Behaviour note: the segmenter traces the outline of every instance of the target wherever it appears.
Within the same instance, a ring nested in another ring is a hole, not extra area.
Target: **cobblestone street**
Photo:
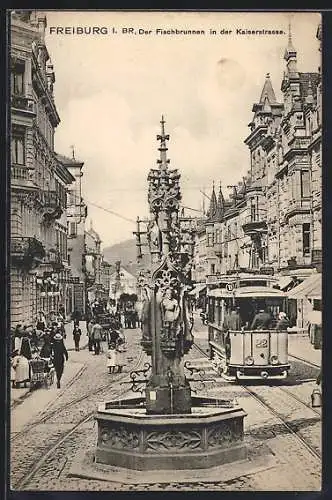
[[[71,352],[67,368],[73,375],[60,390],[50,389],[47,405],[41,405],[43,389],[36,390],[12,410],[11,467],[11,484],[13,489],[66,490],[184,490],[265,490],[268,483],[270,490],[284,490],[299,491],[320,489],[321,418],[319,410],[310,407],[310,396],[318,370],[299,361],[293,362],[289,380],[274,386],[258,384],[243,386],[227,382],[216,375],[208,358],[194,345],[185,359],[194,365],[205,369],[207,377],[216,380],[207,384],[199,393],[225,399],[235,398],[247,413],[245,420],[245,437],[250,459],[268,447],[276,459],[276,464],[271,468],[224,482],[174,483],[164,483],[164,475],[160,479],[161,483],[135,485],[68,477],[71,464],[81,449],[93,449],[96,442],[96,425],[93,416],[99,402],[128,394],[130,385],[123,384],[128,378],[131,370],[142,366],[148,359],[140,349],[140,330],[125,330],[128,344],[124,374],[107,374],[105,354],[97,356],[85,349],[79,352]],[[196,341],[204,348],[204,332],[196,326]],[[76,373],[70,368],[70,364],[80,366]]]

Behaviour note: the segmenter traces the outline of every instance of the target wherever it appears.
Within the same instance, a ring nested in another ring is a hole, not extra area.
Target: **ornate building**
[[[85,250],[85,223],[87,215],[87,207],[82,196],[82,180],[84,163],[80,161],[76,160],[73,152],[73,157],[69,158],[63,155],[57,154],[58,162],[64,165],[74,179],[67,193],[67,233],[68,237],[67,250],[68,265],[70,266],[70,274],[68,278],[66,297],[68,315],[76,310],[83,315],[85,313],[86,293],[86,289],[85,260],[84,256]]]
[[[92,222],[91,220],[89,230],[85,231],[85,248],[84,255],[85,261],[86,283],[89,299],[92,300],[98,295],[97,291],[101,289],[102,284],[101,277],[101,266],[102,258],[101,245],[101,241],[100,237],[97,232],[93,228]]]
[[[57,279],[59,271],[60,255],[65,258],[63,250],[64,239],[56,240],[62,226],[61,219],[66,207],[66,188],[73,180],[68,172],[58,164],[54,151],[54,131],[60,121],[54,101],[53,90],[55,79],[54,72],[44,40],[46,17],[35,12],[29,11],[13,11],[11,23],[11,51],[10,55],[11,85],[11,271],[11,322],[13,326],[19,323],[34,321],[38,308],[43,308],[46,313],[57,305],[61,297]]]
[[[311,274],[320,271],[322,252],[321,223],[321,77],[320,72],[299,72],[297,68],[297,55],[290,32],[288,43],[284,56],[286,68],[281,85],[282,102],[277,101],[270,77],[267,73],[259,101],[252,108],[254,115],[249,125],[250,133],[245,142],[250,152],[250,170],[245,178],[235,186],[229,199],[225,201],[220,187],[218,198],[213,187],[207,219],[205,223],[206,239],[207,283],[217,283],[219,275],[246,270],[258,272],[272,272],[301,281]],[[303,326],[305,311],[298,311]],[[317,38],[321,41],[321,26],[317,32]],[[196,242],[203,240],[196,235]]]

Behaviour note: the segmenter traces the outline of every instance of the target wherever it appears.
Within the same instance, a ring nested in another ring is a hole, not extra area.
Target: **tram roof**
[[[257,297],[261,298],[278,297],[287,297],[287,294],[278,289],[268,287],[256,286],[251,286],[247,287],[242,287],[236,288],[232,291],[228,291],[223,288],[221,289],[219,288],[209,291],[208,296],[211,297],[221,297],[230,298],[234,297],[241,298],[252,298]]]

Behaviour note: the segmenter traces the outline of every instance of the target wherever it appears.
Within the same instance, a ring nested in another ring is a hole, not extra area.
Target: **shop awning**
[[[321,274],[317,273],[307,278],[300,284],[295,287],[287,293],[288,298],[295,299],[302,299],[304,298],[321,300],[322,296],[322,283]]]
[[[188,295],[193,296],[199,296],[200,293],[205,289],[206,289],[206,284],[198,284],[196,285],[195,285],[194,289],[189,292]]]
[[[280,290],[284,290],[293,282],[293,278],[288,276],[282,276],[277,283],[278,287],[279,285]]]

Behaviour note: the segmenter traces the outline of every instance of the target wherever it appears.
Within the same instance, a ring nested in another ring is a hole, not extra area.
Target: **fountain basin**
[[[243,440],[243,420],[246,414],[242,408],[229,402],[212,398],[192,397],[192,409],[190,414],[152,415],[146,413],[145,398],[135,398],[124,400],[101,403],[95,416],[98,424],[98,438],[95,453],[95,462],[101,464],[136,470],[172,470],[205,469],[228,463],[247,459],[247,450]]]

